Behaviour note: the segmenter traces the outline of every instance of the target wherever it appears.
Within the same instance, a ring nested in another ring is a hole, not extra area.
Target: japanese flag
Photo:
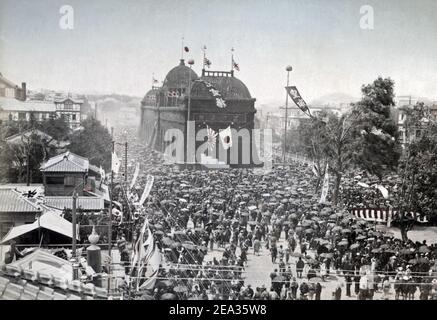
[[[114,150],[114,152],[112,154],[112,160],[111,165],[112,171],[116,174],[118,174],[121,163],[121,162]]]
[[[229,127],[225,129],[220,131],[219,135],[224,149],[226,150],[232,147],[232,134],[230,126]]]

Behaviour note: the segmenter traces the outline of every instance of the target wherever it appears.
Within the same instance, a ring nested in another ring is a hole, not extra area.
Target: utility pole
[[[125,145],[125,179],[126,189],[127,187],[127,174],[128,158],[128,143],[126,140]]]
[[[286,159],[286,150],[287,134],[288,114],[288,92],[286,92],[286,101],[285,110],[284,129],[283,149],[283,163],[285,163]],[[286,68],[287,74],[287,88],[289,85],[289,75],[292,70],[292,68],[291,66],[287,66]]]
[[[77,241],[76,243],[77,237],[77,227],[76,210],[77,194],[75,190],[74,190],[73,194],[72,213],[72,229],[73,227],[72,234],[72,257],[74,261],[73,264],[73,280],[77,280],[78,278],[78,264],[77,266],[78,260],[76,254],[76,249]]]
[[[111,253],[112,245],[112,212],[113,190],[113,168],[112,159],[111,161],[111,178],[109,192],[110,204],[109,209],[109,213],[108,234],[108,254],[110,258],[110,260],[108,270],[108,295],[110,294],[111,286],[111,277],[112,257]],[[113,154],[115,150],[115,144],[114,140],[112,140],[112,147],[111,160]],[[111,133],[113,139],[113,137],[113,128],[111,128]]]

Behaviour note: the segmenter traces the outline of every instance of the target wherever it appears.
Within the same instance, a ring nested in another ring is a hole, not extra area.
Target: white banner
[[[114,150],[114,152],[112,154],[111,164],[111,168],[114,173],[117,174],[118,174],[121,163],[121,162]]]
[[[132,189],[134,186],[138,177],[139,173],[139,168],[140,164],[138,163],[137,162],[136,167],[134,173],[129,189]]]
[[[148,196],[149,195],[153,185],[154,181],[154,177],[151,175],[147,175],[147,178],[145,187],[142,195],[139,202],[139,205],[142,206]]]

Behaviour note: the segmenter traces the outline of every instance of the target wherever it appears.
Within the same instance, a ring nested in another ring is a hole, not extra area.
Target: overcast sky
[[[27,82],[30,89],[46,88],[84,92],[120,93],[141,96],[151,87],[152,72],[158,80],[163,80],[169,69],[178,64],[181,53],[181,36],[185,37],[185,44],[191,49],[186,58],[196,59],[195,71],[201,73],[202,45],[208,46],[207,55],[212,62],[212,70],[230,70],[230,48],[235,47],[235,58],[242,70],[235,75],[246,83],[251,93],[259,102],[282,101],[285,97],[284,86],[286,79],[285,65],[291,64],[294,69],[291,75],[292,83],[298,86],[307,102],[327,94],[339,92],[359,97],[361,84],[372,82],[378,75],[391,77],[396,81],[396,94],[409,94],[437,99],[437,1],[431,0],[286,0],[182,0],[119,0],[0,0],[0,73],[16,83]],[[70,4],[74,10],[74,30],[64,30],[59,27],[60,6]],[[374,8],[374,30],[360,29],[360,7],[367,4]]]

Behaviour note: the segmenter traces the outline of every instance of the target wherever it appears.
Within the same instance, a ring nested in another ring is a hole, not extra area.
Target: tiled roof
[[[53,102],[35,101],[36,100],[28,101],[24,101],[18,100],[14,98],[0,97],[0,110],[13,111],[19,111],[28,112],[32,111],[39,112],[56,112],[56,107]]]
[[[6,78],[0,73],[0,82],[1,82],[12,88],[18,87],[17,86],[17,85],[8,79]]]
[[[81,196],[77,198],[76,207],[79,209],[90,211],[99,211],[104,209],[104,202],[103,198],[99,197],[89,197]],[[72,209],[72,197],[56,196],[50,196],[45,198],[44,204],[49,207],[55,208],[61,210],[65,208]]]
[[[46,172],[87,172],[89,168],[89,163],[88,159],[82,157],[68,151],[64,153],[51,158],[45,163],[41,167],[41,171]]]
[[[40,273],[36,273],[31,270],[25,270],[7,265],[4,265],[0,274],[0,300],[87,300],[91,299],[102,300],[107,300],[107,291],[103,288],[97,287],[90,283],[84,284],[77,280],[69,282],[61,281],[49,275]]]
[[[51,143],[57,144],[57,141],[51,136],[40,130],[36,129],[36,130],[29,129],[27,130],[13,135],[6,138],[5,137],[5,141],[8,143],[21,143],[23,137],[23,139],[27,139],[33,134],[37,135],[42,139],[46,140],[48,142],[54,141]]]
[[[14,190],[10,189],[0,189],[0,212],[17,212],[17,213],[21,212],[36,213],[41,212],[41,209],[36,205],[27,199],[23,197],[20,193]]]

